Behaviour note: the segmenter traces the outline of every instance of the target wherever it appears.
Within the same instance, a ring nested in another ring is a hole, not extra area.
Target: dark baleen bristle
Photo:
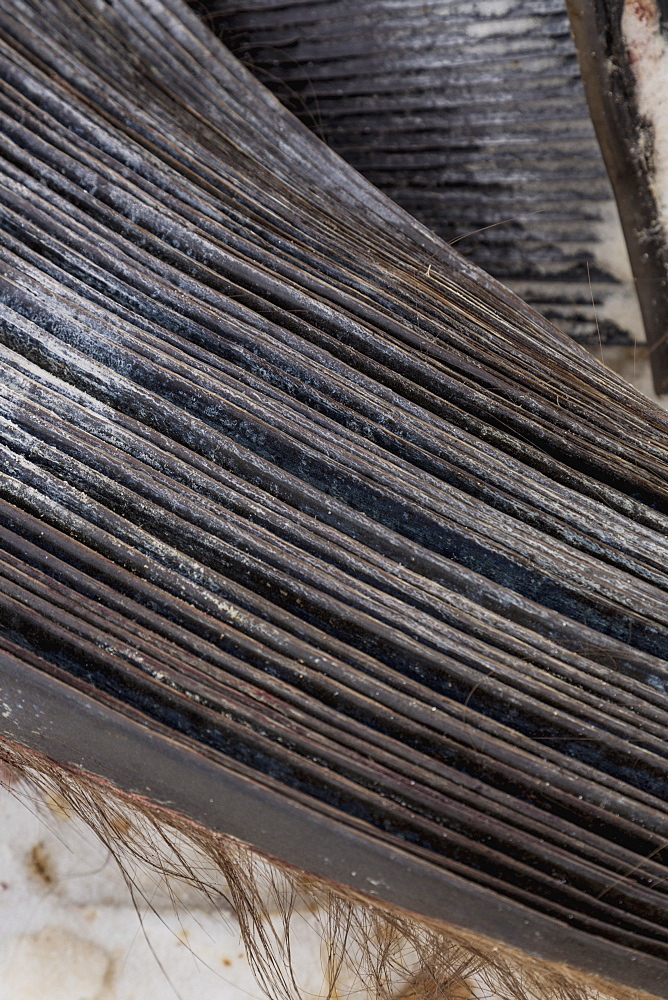
[[[25,746],[153,799],[315,875],[617,983],[668,996],[668,600],[668,419],[663,412],[386,199],[282,109],[179,0],[5,0],[0,11],[1,108],[0,355],[0,732]]]
[[[446,241],[456,240],[466,256],[512,288],[570,336],[588,344],[632,342],[627,318],[608,301],[623,288],[633,298],[633,287],[619,284],[624,252],[610,247],[616,216],[613,195],[588,111],[564,0],[324,0],[190,0],[220,37],[296,115],[372,182]]]

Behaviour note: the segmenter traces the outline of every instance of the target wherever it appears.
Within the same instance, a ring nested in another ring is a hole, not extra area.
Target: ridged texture
[[[483,3],[464,0],[254,0],[192,0],[221,38],[294,113],[372,182],[447,241],[458,240],[459,249],[522,296],[568,334],[585,343],[626,342],[630,337],[618,310],[605,308],[609,299],[620,287],[617,276],[624,265],[621,233],[617,262],[608,245],[617,227],[613,197],[588,113],[564,0],[511,0]],[[624,294],[635,296],[631,283]]]
[[[667,744],[667,416],[394,207],[294,122],[175,0],[7,1],[0,12],[1,145],[0,651],[4,660],[34,665],[202,746],[203,754],[375,835],[542,913],[643,954],[668,958]]]

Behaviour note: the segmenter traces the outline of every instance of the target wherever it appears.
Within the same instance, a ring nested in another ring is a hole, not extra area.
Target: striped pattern
[[[457,240],[457,248],[510,287],[571,336],[585,343],[628,342],[629,332],[606,303],[619,287],[618,276],[624,265],[621,232],[618,237],[622,259],[615,263],[608,244],[617,227],[614,201],[587,108],[564,0],[507,0],[475,4],[469,0],[273,0],[198,0],[194,5],[228,45],[290,109],[359,171],[446,241]],[[635,295],[629,282],[624,294]]]
[[[668,959],[667,742],[668,437],[666,415],[398,210],[295,123],[175,0],[7,1],[0,14],[0,331],[0,663],[43,671],[192,746],[218,765],[300,802],[543,915],[649,957]],[[28,712],[21,725],[28,746],[34,722]]]

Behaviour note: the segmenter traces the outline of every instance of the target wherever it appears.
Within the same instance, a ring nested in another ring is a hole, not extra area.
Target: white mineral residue
[[[658,13],[655,0],[626,0],[622,21],[623,36],[627,46],[636,82],[638,107],[640,112],[652,125],[654,136],[654,186],[658,205],[664,219],[664,228],[668,217],[668,42],[661,33]]]
[[[505,38],[515,35],[528,35],[539,25],[535,18],[517,16],[504,19],[500,17],[493,18],[489,16],[479,20],[472,20],[467,24],[466,31],[468,37],[475,39],[481,39],[501,34]]]

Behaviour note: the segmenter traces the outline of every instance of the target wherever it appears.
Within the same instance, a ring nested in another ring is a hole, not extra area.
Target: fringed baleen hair
[[[0,12],[0,379],[0,716],[4,758],[25,780],[63,795],[129,867],[135,855],[212,893],[224,877],[260,980],[274,996],[298,996],[287,939],[264,920],[268,896],[281,899],[285,929],[296,906],[318,909],[333,983],[385,997],[400,987],[442,996],[471,978],[504,997],[668,996],[667,595],[668,417],[373,188],[282,109],[179,0],[7,0]]]
[[[130,893],[145,905],[149,900],[137,888],[137,873],[148,869],[164,885],[178,908],[186,887],[235,915],[256,980],[268,997],[297,998],[314,995],[304,989],[291,957],[294,935],[309,934],[320,949],[328,1000],[361,997],[383,1000],[525,1000],[585,1000],[612,995],[620,1000],[642,1000],[651,994],[617,986],[610,992],[610,982],[576,973],[567,966],[544,962],[479,935],[388,905],[265,856],[236,839],[216,833],[179,814],[134,795],[122,795],[114,786],[54,764],[50,759],[3,740],[0,757],[6,768],[5,785],[16,795],[31,802],[38,812],[45,802],[63,803],[100,838],[125,876]]]

